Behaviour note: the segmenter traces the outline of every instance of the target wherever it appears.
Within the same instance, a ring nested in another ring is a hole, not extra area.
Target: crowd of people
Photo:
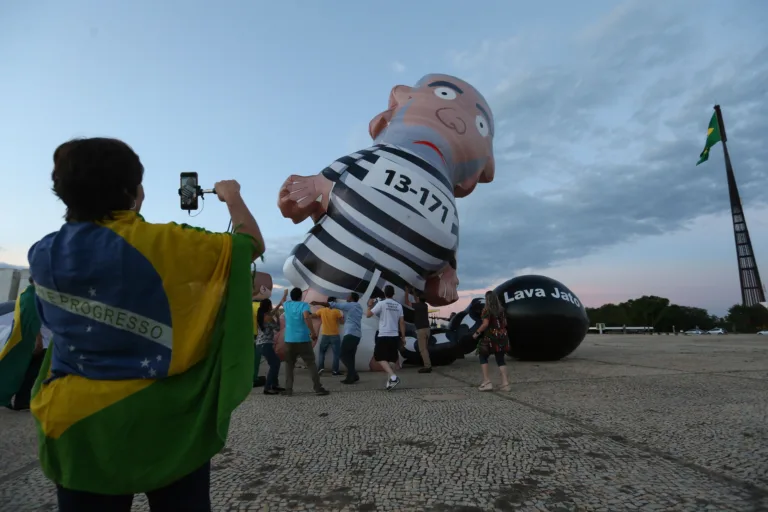
[[[253,305],[249,280],[251,263],[265,252],[264,238],[235,181],[216,182],[215,193],[229,208],[233,233],[212,233],[184,225],[147,223],[139,214],[145,195],[143,186],[144,168],[137,154],[124,142],[110,138],[75,139],[59,146],[54,153],[53,191],[66,207],[65,223],[60,230],[43,238],[30,249],[29,260],[37,307],[24,314],[40,315],[26,378],[10,406],[16,410],[30,407],[40,430],[40,458],[43,471],[57,486],[59,511],[129,511],[135,493],[147,493],[151,511],[210,511],[210,459],[224,447],[230,416],[252,389],[254,353],[264,357],[268,366],[263,392],[268,395],[292,395],[298,357],[308,368],[316,395],[329,395],[320,380],[329,347],[332,353],[331,374],[344,377],[341,383],[351,385],[361,380],[354,366],[363,316],[379,318],[373,358],[386,375],[386,390],[399,386],[398,359],[406,338],[406,321],[392,285],[384,286],[384,299],[372,299],[363,307],[356,292],[341,300],[331,296],[324,302],[303,302],[301,289],[286,290],[278,305],[267,299]],[[503,357],[509,345],[503,308],[494,294],[488,291],[482,323],[475,333],[483,372],[482,391],[493,389],[488,374],[488,358],[495,357],[502,376],[502,390],[510,389]],[[432,371],[428,348],[430,329],[427,305],[413,290],[406,290],[405,304],[413,309],[423,374]],[[274,346],[284,317],[285,387],[278,386],[281,360]],[[319,338],[319,361],[315,362],[314,344]],[[33,392],[32,377],[40,372]]]
[[[301,358],[310,372],[316,395],[330,394],[321,384],[318,376],[323,375],[328,349],[332,351],[332,376],[344,376],[339,364],[344,364],[347,372],[342,384],[354,384],[360,379],[355,367],[356,351],[362,335],[361,328],[363,309],[359,303],[360,297],[355,291],[343,302],[331,296],[325,301],[302,302],[302,289],[294,288],[290,292],[290,301],[286,302],[289,292],[287,288],[280,303],[274,309],[270,299],[255,302],[254,309],[255,344],[260,347],[268,365],[268,371],[263,391],[265,395],[292,394],[297,358]],[[374,348],[374,361],[387,376],[386,390],[393,389],[401,382],[394,369],[398,367],[400,349],[406,346],[406,328],[403,306],[394,299],[395,290],[392,285],[385,285],[383,300],[372,299],[368,301],[365,317],[378,317],[378,327]],[[506,316],[498,297],[490,290],[486,295],[480,326],[472,336],[478,343],[477,348],[483,379],[479,387],[480,391],[493,391],[488,367],[490,357],[494,357],[501,376],[501,391],[510,390],[505,359],[509,346],[506,324]],[[413,310],[413,319],[419,351],[423,364],[417,373],[430,373],[432,369],[428,348],[431,330],[428,314],[428,305],[417,295],[407,288],[404,303]],[[286,389],[277,385],[281,362],[274,348],[281,316],[284,316],[286,352]],[[313,348],[313,341],[319,344],[317,362]],[[319,334],[315,328],[315,319],[320,321]],[[343,340],[340,334],[340,326],[344,326]],[[311,307],[320,307],[314,314]],[[258,374],[259,360],[254,371]]]

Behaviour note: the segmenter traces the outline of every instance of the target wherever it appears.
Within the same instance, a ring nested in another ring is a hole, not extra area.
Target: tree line
[[[597,308],[586,308],[591,325],[602,323],[609,327],[634,326],[642,326],[653,327],[655,332],[672,332],[673,328],[678,331],[683,331],[698,328],[705,330],[720,327],[730,332],[747,333],[754,333],[760,330],[768,330],[768,309],[760,305],[746,307],[738,304],[731,307],[724,318],[709,314],[706,309],[672,304],[669,299],[656,296],[644,296],[617,304],[606,304]]]

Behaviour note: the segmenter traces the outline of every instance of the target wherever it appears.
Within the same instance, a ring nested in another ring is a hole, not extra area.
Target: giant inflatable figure
[[[293,285],[305,290],[305,301],[324,301],[329,295],[345,299],[351,290],[360,293],[363,306],[370,296],[381,296],[384,285],[391,284],[396,288],[395,299],[403,302],[405,286],[422,293],[426,302],[434,306],[443,306],[456,302],[458,283],[456,253],[459,241],[459,222],[455,199],[469,195],[478,183],[488,183],[493,180],[495,167],[493,153],[494,122],[489,105],[478,91],[468,83],[449,75],[431,74],[424,77],[413,87],[398,85],[392,89],[387,110],[375,116],[368,127],[374,146],[339,158],[315,176],[290,176],[279,190],[278,205],[283,216],[299,223],[310,217],[315,223],[302,243],[296,246],[284,265],[284,275]],[[373,338],[364,332],[360,353],[368,343],[372,352]],[[406,311],[406,320],[410,320],[411,311]]]

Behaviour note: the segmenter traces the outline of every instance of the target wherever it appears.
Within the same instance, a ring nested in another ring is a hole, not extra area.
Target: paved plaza
[[[392,392],[383,391],[384,375],[366,372],[357,386],[343,386],[337,377],[323,376],[331,396],[315,397],[304,369],[293,397],[264,396],[258,387],[233,417],[228,447],[213,460],[212,495],[215,510],[437,511],[441,512],[508,511],[604,511],[645,510],[768,511],[768,337],[740,335],[690,337],[686,336],[590,336],[571,357],[555,363],[510,363],[513,387],[510,393],[479,393],[479,368],[474,355],[426,375],[409,368],[401,372],[402,384]],[[0,410],[0,511],[55,510],[55,490],[36,466],[34,425],[29,414]],[[143,496],[134,502],[134,511],[148,510]]]

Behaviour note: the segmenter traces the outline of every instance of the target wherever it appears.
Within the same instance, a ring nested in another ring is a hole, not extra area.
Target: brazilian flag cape
[[[29,255],[42,321],[54,334],[33,393],[31,409],[39,428],[39,455],[44,475],[65,488],[103,494],[143,493],[166,486],[205,464],[225,446],[231,414],[252,390],[253,364],[253,333],[250,266],[254,249],[252,238],[240,234],[212,233],[182,225],[147,223],[134,212],[115,212],[114,219],[103,223],[68,223],[33,246]]]
[[[9,405],[12,397],[18,390],[22,383],[30,363],[37,336],[40,331],[41,323],[36,307],[34,286],[30,285],[16,300],[14,311],[0,316],[0,406]]]

